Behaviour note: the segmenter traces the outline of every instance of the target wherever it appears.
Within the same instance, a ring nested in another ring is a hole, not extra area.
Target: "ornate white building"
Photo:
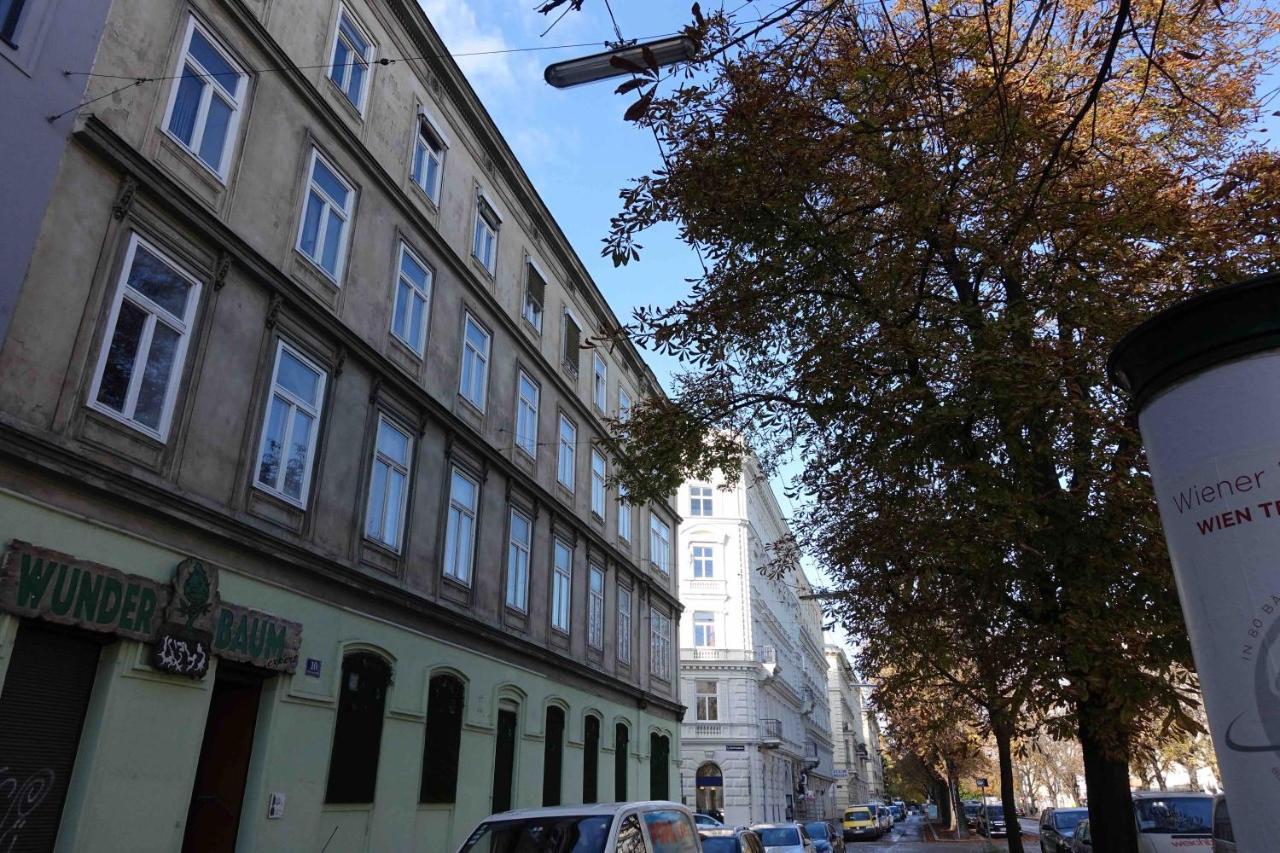
[[[869,706],[870,686],[860,683],[843,649],[829,643],[825,648],[828,667],[828,691],[834,746],[835,804],[840,811],[851,805],[877,801],[884,796],[883,771],[878,724]]]
[[[688,709],[682,727],[682,783],[685,802],[700,809],[721,811],[729,824],[836,815],[831,726],[821,612],[802,570],[774,580],[764,570],[772,560],[772,545],[789,538],[789,528],[767,479],[751,459],[739,481],[686,482],[679,494],[679,510],[684,518],[678,536],[683,555],[678,594],[685,609],[680,629],[681,697]]]

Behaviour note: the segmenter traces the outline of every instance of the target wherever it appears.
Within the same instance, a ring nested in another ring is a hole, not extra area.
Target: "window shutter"
[[[528,274],[527,289],[529,299],[541,309],[544,305],[546,283],[536,270],[531,263],[527,265]]]
[[[575,374],[579,372],[581,351],[580,346],[581,331],[575,320],[566,312],[565,316],[564,363],[573,370]]]

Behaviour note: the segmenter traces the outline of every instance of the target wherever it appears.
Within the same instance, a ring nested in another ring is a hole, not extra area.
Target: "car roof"
[[[1145,790],[1145,791],[1132,791],[1133,799],[1150,799],[1187,798],[1212,799],[1212,795],[1204,792],[1194,791],[1177,791]]]
[[[484,822],[496,820],[516,820],[537,817],[560,816],[611,816],[625,810],[675,809],[687,813],[692,814],[688,807],[675,802],[655,800],[651,801],[602,803],[520,809],[493,814],[485,818]]]
[[[781,822],[779,823],[765,823],[753,824],[750,828],[753,830],[761,829],[784,828],[797,828],[797,822]]]

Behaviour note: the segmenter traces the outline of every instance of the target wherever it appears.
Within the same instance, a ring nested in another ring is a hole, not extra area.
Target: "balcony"
[[[760,722],[759,733],[762,746],[770,748],[775,748],[781,745],[783,735],[782,722],[777,719],[762,719]]]
[[[701,739],[732,741],[756,741],[760,736],[760,726],[755,722],[745,722],[739,723],[699,721],[682,724],[681,736],[682,740]]]
[[[731,661],[754,662],[754,656],[751,650],[739,649],[730,649],[713,647],[680,648],[680,660],[685,661]]]

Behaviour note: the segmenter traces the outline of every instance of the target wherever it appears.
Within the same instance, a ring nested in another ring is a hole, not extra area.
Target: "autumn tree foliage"
[[[1102,370],[1111,345],[1142,318],[1184,295],[1275,267],[1280,170],[1274,152],[1250,142],[1260,74],[1273,60],[1277,16],[1264,3],[1203,0],[948,0],[892,3],[834,0],[791,4],[769,29],[699,12],[689,31],[702,42],[702,62],[642,91],[643,105],[631,112],[664,143],[664,165],[627,187],[604,248],[619,264],[642,257],[637,240],[649,225],[674,221],[707,264],[684,301],[639,312],[633,334],[691,366],[671,401],[637,406],[619,447],[617,472],[636,499],[666,495],[689,473],[737,466],[741,434],[766,458],[794,453],[811,508],[793,524],[803,543],[846,592],[951,576],[960,590],[976,572],[993,577],[986,594],[1033,638],[1024,667],[1034,709],[1081,742],[1099,853],[1134,849],[1127,768],[1134,731],[1152,716],[1193,729],[1185,708],[1196,685],[1135,425]],[[851,610],[841,620],[858,637],[861,615]]]

